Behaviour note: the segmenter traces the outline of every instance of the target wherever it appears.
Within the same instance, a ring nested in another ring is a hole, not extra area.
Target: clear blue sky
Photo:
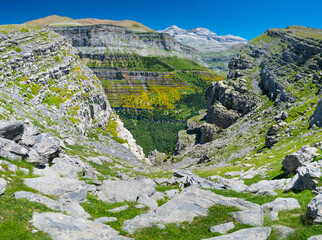
[[[182,28],[189,29],[199,27],[204,27],[213,31],[219,35],[230,34],[241,36],[249,40],[263,33],[266,29],[275,27],[284,28],[289,25],[302,25],[312,27],[322,28],[322,0],[307,0],[303,1],[295,0],[272,0],[268,1],[254,0],[167,0],[160,1],[156,0],[105,0],[107,1],[99,0],[71,0],[73,1],[63,0],[47,1],[33,0],[29,1],[25,0],[6,1],[2,0],[0,5],[2,10],[0,16],[0,24],[7,24],[20,23],[54,14],[62,16],[67,16],[75,19],[88,17],[95,18],[117,20],[122,20],[126,19],[138,21],[156,30],[163,29],[171,25],[176,25]]]

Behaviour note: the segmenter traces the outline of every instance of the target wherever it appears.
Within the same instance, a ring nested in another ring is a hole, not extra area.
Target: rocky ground
[[[157,152],[149,154],[150,160],[145,159],[140,148],[112,110],[98,80],[77,56],[77,52],[70,42],[50,30],[41,27],[3,26],[0,32],[0,76],[1,80],[0,137],[0,239],[220,239],[321,239],[322,228],[321,159],[322,134],[320,128],[322,104],[318,104],[321,75],[321,33],[308,29],[270,30],[260,39],[252,42],[230,64],[230,72],[227,80],[211,84],[206,93],[208,109],[187,122],[187,130],[181,131],[176,150],[177,156],[170,157]],[[286,74],[290,65],[284,61],[296,57],[299,63],[291,65],[292,70],[297,69],[295,76]],[[299,49],[304,49],[306,58],[302,58],[295,52]],[[265,62],[272,60],[274,68],[268,71]],[[288,42],[288,46],[276,52],[280,44]],[[270,84],[275,85],[275,90],[266,87]],[[301,76],[297,82],[293,79],[297,76]],[[282,72],[286,73],[282,76],[275,75]],[[148,166],[152,162],[159,166]]]

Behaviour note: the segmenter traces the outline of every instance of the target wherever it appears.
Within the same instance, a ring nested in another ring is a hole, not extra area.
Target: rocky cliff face
[[[259,124],[270,127],[271,121],[266,117],[276,111],[276,121],[283,121],[273,125],[274,131],[263,130],[266,146],[271,147],[282,138],[279,130],[285,128],[285,119],[290,115],[295,114],[296,109],[300,109],[303,104],[311,103],[306,111],[310,112],[313,104],[317,102],[321,81],[321,45],[321,30],[294,26],[283,29],[268,29],[264,34],[253,40],[243,48],[237,56],[230,61],[229,66],[230,70],[226,80],[212,83],[206,91],[207,113],[203,119],[208,123],[220,128],[215,135],[214,130],[208,126],[209,131],[204,131],[205,127],[200,123],[194,131],[200,132],[192,138],[198,143],[202,139],[207,138],[211,146],[227,147],[232,144],[223,143],[226,139],[232,141],[235,130],[241,131],[260,130]],[[319,110],[316,110],[315,115],[311,117],[311,125],[316,122],[319,126]],[[194,152],[202,152],[203,146],[196,144]],[[251,150],[255,147],[258,140],[252,143],[246,141]],[[223,136],[222,130],[227,128],[230,135]],[[188,150],[196,143],[190,142]],[[265,111],[264,117],[258,117]],[[182,145],[180,139],[178,144]],[[181,132],[180,136],[185,135]],[[181,149],[180,153],[185,152]],[[266,97],[270,100],[268,103]],[[236,156],[241,156],[245,153]]]
[[[73,40],[72,41],[73,46],[78,48],[81,54],[103,54],[101,55],[112,53],[136,53],[145,56],[150,54],[165,55],[170,53],[166,51],[172,51],[174,55],[179,55],[191,58],[196,58],[198,51],[192,48],[181,44],[172,38],[170,35],[161,33],[136,33],[124,27],[109,25],[94,25],[92,26],[59,27],[53,27],[52,29],[58,33]]]
[[[13,119],[29,119],[33,124],[37,125],[41,124],[45,128],[51,129],[55,134],[61,137],[67,135],[71,138],[76,138],[79,134],[83,135],[85,140],[89,133],[98,129],[104,130],[108,125],[113,113],[111,107],[98,79],[92,72],[77,56],[77,51],[66,38],[56,34],[48,29],[33,27],[29,28],[15,27],[4,29],[0,34],[1,43],[0,52],[2,60],[0,64],[0,71],[2,102],[0,109],[1,117],[8,120]],[[137,157],[143,158],[142,152],[138,151],[134,151]],[[133,145],[133,138],[129,140]],[[122,148],[126,151],[124,147],[118,146]],[[134,161],[135,157],[132,155]]]

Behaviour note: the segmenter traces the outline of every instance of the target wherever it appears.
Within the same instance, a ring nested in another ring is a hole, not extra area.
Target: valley
[[[271,28],[249,42],[234,36],[219,36],[203,28],[188,30],[171,27],[182,36],[212,36],[212,42],[224,39],[232,43],[216,47],[210,44],[210,55],[194,46],[186,45],[170,34],[156,31],[137,22],[127,20],[119,21],[92,19],[73,19],[56,15],[17,25],[0,25],[0,239],[107,240],[146,239],[223,240],[227,239],[274,240],[284,239],[319,240],[322,235],[322,91],[322,29],[294,25],[283,28]],[[213,60],[217,53],[226,66],[220,69]],[[241,40],[244,45],[240,48],[234,44]],[[208,68],[204,63],[209,56]],[[218,71],[210,69],[212,63]],[[233,46],[231,55],[226,53]]]

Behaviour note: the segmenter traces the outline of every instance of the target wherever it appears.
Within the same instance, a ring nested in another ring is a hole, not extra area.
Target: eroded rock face
[[[23,122],[19,121],[9,121],[1,120],[0,123],[0,137],[3,138],[16,141],[21,139],[22,135],[24,131],[24,126]]]
[[[80,218],[68,216],[60,213],[54,213],[50,212],[46,213],[39,213],[35,212],[33,216],[32,222],[34,226],[38,229],[47,233],[51,236],[53,240],[64,240],[68,239],[72,240],[87,239],[96,239],[109,240],[118,235],[118,232],[107,225],[87,220]]]
[[[322,127],[322,99],[320,99],[316,108],[313,114],[310,118],[309,125],[311,128],[314,124],[315,125],[319,127]]]
[[[317,196],[312,199],[308,206],[304,216],[307,220],[312,221],[316,223],[322,223],[322,193],[320,192]]]
[[[217,126],[225,129],[232,125],[240,116],[237,112],[233,110],[229,110],[225,108],[222,104],[218,103],[208,108],[206,121],[209,123],[215,124]]]

